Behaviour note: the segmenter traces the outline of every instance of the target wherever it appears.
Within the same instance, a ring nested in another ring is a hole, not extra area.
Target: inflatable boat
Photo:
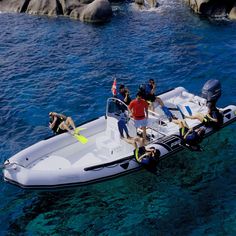
[[[39,142],[19,152],[5,161],[3,171],[4,180],[8,182],[19,186],[23,188],[32,188],[39,189],[56,188],[79,185],[83,185],[109,179],[141,169],[142,165],[136,161],[134,154],[134,146],[121,139],[117,124],[122,109],[127,108],[125,104],[121,101],[115,98],[109,98],[107,102],[106,114],[103,116],[90,121],[79,127],[81,135],[86,138],[89,142],[81,142],[69,133],[64,133]],[[157,105],[154,110],[149,112],[147,131],[148,142],[147,147],[155,147],[158,152],[160,161],[186,148],[182,143],[179,133],[179,127],[168,119],[162,109]],[[183,114],[200,112],[207,113],[207,102],[212,99],[216,101],[222,91],[211,81],[203,87],[205,87],[205,95],[197,96],[189,92],[182,87],[178,87],[162,94],[158,95],[176,117],[182,119]],[[206,136],[218,131],[236,120],[236,106],[232,105],[227,106],[219,109],[223,116],[223,121],[221,125],[217,130],[210,127],[206,128]],[[134,126],[134,121],[130,118],[127,124],[130,136],[136,137],[137,131]],[[188,119],[187,122],[190,127],[195,128],[203,126],[198,120],[192,120]]]

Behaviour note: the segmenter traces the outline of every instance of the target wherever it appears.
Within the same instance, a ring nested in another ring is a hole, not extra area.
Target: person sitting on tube
[[[219,128],[223,123],[223,116],[215,106],[210,103],[208,103],[208,110],[207,114],[197,113],[195,115],[189,116],[185,115],[185,118],[192,119],[196,119],[200,121],[205,127],[211,127],[215,129]]]
[[[50,120],[49,122],[49,126],[55,134],[59,134],[67,132],[67,131],[73,134],[76,128],[74,122],[71,117],[66,117],[65,115],[54,112],[50,112],[49,115]],[[72,129],[72,130],[70,129],[71,127]]]
[[[133,145],[135,149],[134,150],[134,155],[137,162],[144,165],[148,165],[156,163],[159,159],[160,153],[155,147],[145,147],[144,139],[140,137],[131,138],[131,137],[129,138],[125,138],[124,140],[128,143]]]
[[[184,120],[176,119],[172,119],[172,122],[178,125],[179,127],[179,134],[182,140],[184,145],[191,148],[191,150],[196,151],[200,151],[201,149],[199,143],[201,143],[202,140],[205,134],[205,130],[204,128],[200,128],[195,130],[189,128],[187,124]]]

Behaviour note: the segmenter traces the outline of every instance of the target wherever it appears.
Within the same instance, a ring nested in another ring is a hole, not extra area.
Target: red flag
[[[111,89],[113,96],[116,96],[117,94],[116,86],[117,82],[116,84],[116,77],[113,82],[112,88]]]

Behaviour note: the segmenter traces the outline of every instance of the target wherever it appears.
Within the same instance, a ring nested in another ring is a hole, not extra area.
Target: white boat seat
[[[98,155],[100,154],[106,157],[113,157],[121,150],[122,150],[120,135],[118,129],[116,130],[107,130],[103,136],[96,139],[96,144],[98,151]]]

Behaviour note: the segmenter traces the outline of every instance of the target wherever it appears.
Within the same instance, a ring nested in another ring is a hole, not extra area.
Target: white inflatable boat
[[[98,118],[79,127],[85,128],[79,132],[89,140],[84,144],[80,142],[68,133],[58,135],[46,140],[41,141],[23,150],[5,161],[3,170],[4,180],[17,185],[23,188],[35,188],[44,189],[87,184],[112,178],[140,169],[142,166],[134,159],[134,147],[121,139],[117,126],[117,122],[120,112],[120,105],[125,106],[121,101],[111,97],[107,102],[107,106],[106,115]],[[177,125],[167,119],[161,109],[157,106],[153,112],[149,112],[148,126],[147,131],[148,141],[148,145],[154,146],[160,152],[159,161],[183,149],[179,135],[179,129]],[[181,87],[179,87],[159,95],[167,107],[174,108],[179,107],[184,114],[190,110],[193,114],[197,112],[206,113],[207,109],[206,105],[207,99],[192,94]],[[220,129],[236,120],[236,106],[231,105],[220,109],[223,115],[223,124]],[[131,136],[135,137],[137,132],[134,127],[133,120],[129,119],[127,126]],[[190,127],[201,127],[200,121],[187,119],[187,122]],[[177,109],[173,109],[172,111],[176,117],[181,118],[181,112]],[[216,131],[211,128],[206,128],[206,135],[210,135]]]

